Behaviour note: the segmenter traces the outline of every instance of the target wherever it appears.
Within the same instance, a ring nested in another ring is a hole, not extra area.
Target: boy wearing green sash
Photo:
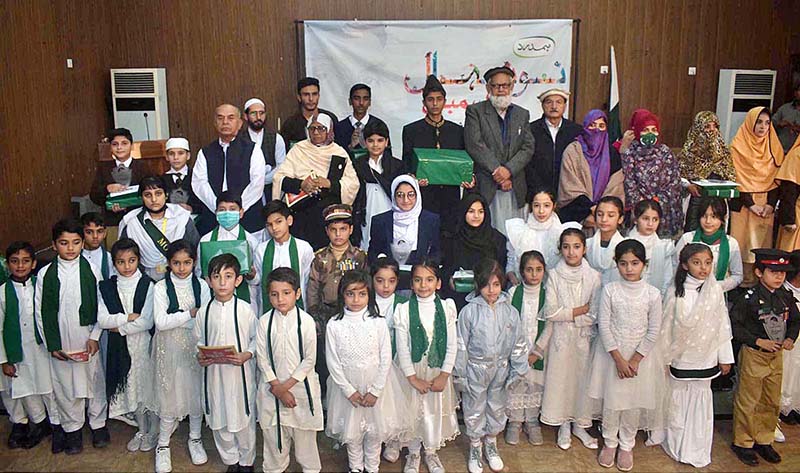
[[[195,267],[198,275],[207,276],[207,274],[202,274],[203,262],[208,261],[217,254],[226,253],[235,254],[243,268],[243,283],[237,287],[236,294],[238,298],[250,303],[255,315],[260,316],[259,308],[260,296],[259,285],[255,278],[256,272],[253,263],[253,255],[260,242],[255,236],[245,230],[240,221],[244,213],[240,194],[230,191],[222,191],[217,198],[216,217],[218,225],[215,229],[201,237],[197,252],[199,264]]]
[[[10,272],[10,279],[0,287],[0,362],[3,372],[0,378],[0,397],[12,423],[12,427],[8,442],[8,448],[32,448],[51,432],[51,423],[55,429],[53,437],[53,454],[64,450],[64,434],[60,427],[58,415],[52,396],[49,355],[35,328],[34,311],[34,290],[35,278],[31,274],[36,265],[34,249],[30,243],[18,241],[13,243],[5,250]],[[49,413],[50,424],[46,418]]]
[[[51,356],[51,374],[53,381],[53,391],[63,430],[66,434],[66,454],[76,454],[82,451],[82,429],[88,412],[94,448],[103,448],[111,442],[106,426],[107,414],[104,373],[98,356],[100,335],[102,330],[97,323],[97,281],[101,276],[95,273],[90,263],[81,255],[84,239],[83,227],[78,220],[66,219],[56,223],[52,231],[53,247],[59,256],[41,270],[35,286],[35,310],[37,327]]]
[[[261,293],[261,314],[266,313],[272,308],[270,304],[265,283],[270,272],[279,267],[291,267],[300,277],[300,284],[302,296],[298,303],[299,308],[305,308],[304,300],[307,300],[307,292],[306,288],[314,255],[313,249],[308,242],[294,237],[290,232],[293,221],[292,213],[287,204],[279,200],[273,200],[265,206],[264,211],[266,226],[270,239],[260,244],[254,253],[256,275],[252,284],[259,284]]]

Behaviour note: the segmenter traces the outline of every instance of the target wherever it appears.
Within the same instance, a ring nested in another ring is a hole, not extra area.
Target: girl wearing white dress
[[[713,435],[714,414],[711,380],[730,371],[734,359],[731,341],[732,337],[731,326],[723,290],[713,273],[713,257],[711,249],[706,244],[690,243],[681,250],[674,289],[669,292],[665,301],[660,344],[669,372],[667,395],[668,419],[666,426],[666,438],[661,442],[663,450],[674,460],[701,468],[710,464]]]
[[[460,433],[456,413],[458,400],[450,374],[454,368],[457,351],[457,336],[456,329],[457,309],[452,299],[441,300],[436,292],[442,287],[437,263],[426,259],[412,267],[412,295],[409,301],[396,307],[394,320],[398,363],[407,381],[403,384],[409,403],[408,415],[412,422],[412,430],[409,439],[409,451],[404,469],[405,473],[419,473],[421,447],[425,449],[425,460],[430,473],[444,473],[444,468],[436,452]]]
[[[177,240],[169,245],[167,255],[169,270],[165,278],[155,285],[153,309],[156,330],[152,345],[155,368],[155,388],[156,406],[160,419],[160,429],[155,461],[157,473],[171,471],[171,454],[169,444],[171,436],[182,419],[189,417],[189,435],[188,446],[192,463],[198,465],[206,463],[207,459],[201,436],[203,413],[203,373],[195,356],[197,352],[197,339],[193,332],[198,309],[202,305],[207,305],[211,297],[207,283],[196,276],[194,270],[196,262],[195,246],[184,240]]]
[[[663,428],[663,389],[665,383],[663,365],[656,346],[661,326],[662,302],[660,291],[643,280],[644,269],[647,263],[645,246],[637,240],[626,239],[615,248],[615,259],[621,279],[603,287],[598,316],[599,340],[596,344],[589,387],[589,395],[597,407],[594,413],[602,413],[604,446],[598,458],[600,465],[606,468],[613,466],[616,458],[619,471],[629,471],[633,466],[633,450],[637,431]]]
[[[509,389],[507,412],[509,421],[505,436],[506,444],[515,445],[519,442],[520,432],[524,429],[529,442],[533,445],[543,445],[543,440],[539,419],[539,415],[544,388],[544,355],[552,326],[545,321],[543,311],[545,300],[545,287],[543,281],[545,273],[545,259],[540,252],[533,250],[521,254],[519,271],[522,276],[522,284],[514,287],[510,291],[511,303],[519,312],[525,326],[528,351],[528,363],[530,367],[526,375],[526,383],[516,385]]]
[[[624,239],[618,230],[624,219],[624,209],[622,201],[618,197],[607,196],[600,199],[594,213],[597,231],[586,243],[586,259],[591,267],[601,273],[601,281],[603,286],[612,281],[620,279],[614,261],[615,247]]]
[[[381,444],[388,440],[398,439],[408,428],[408,409],[397,378],[388,375],[392,365],[391,340],[385,320],[378,312],[370,275],[362,271],[348,271],[343,277],[339,286],[340,313],[328,322],[326,333],[326,359],[330,374],[328,381],[327,398],[328,414],[326,434],[346,446],[350,471],[378,472],[380,462]]]
[[[523,253],[532,250],[537,250],[544,256],[544,260],[547,266],[553,267],[560,257],[558,242],[561,232],[565,228],[555,211],[555,197],[547,191],[540,191],[534,195],[529,205],[530,212],[526,219],[514,218],[506,221],[506,233],[508,240],[508,258],[506,270],[507,276],[514,285],[520,284],[521,274],[517,274],[520,259]],[[576,228],[580,228],[580,224],[575,223]]]
[[[737,287],[743,281],[743,264],[739,244],[735,238],[725,233],[726,223],[727,207],[723,199],[711,197],[705,197],[700,200],[698,218],[698,225],[697,230],[685,233],[677,242],[675,256],[677,264],[677,258],[684,246],[692,242],[705,244],[710,247],[713,255],[713,265],[712,274],[726,292]]]
[[[112,244],[111,255],[116,275],[99,283],[98,320],[100,327],[109,331],[108,338],[106,372],[106,388],[109,404],[109,416],[137,426],[138,430],[126,446],[129,452],[154,450],[157,438],[158,418],[152,411],[154,403],[153,374],[153,364],[150,351],[151,337],[150,330],[153,326],[153,281],[139,270],[139,247],[133,239],[123,238]]]
[[[639,241],[645,246],[647,262],[643,277],[649,284],[659,289],[663,299],[671,286],[674,273],[674,259],[675,245],[673,240],[659,238],[657,231],[663,215],[663,211],[660,204],[656,200],[648,199],[639,202],[634,208],[635,227],[630,232],[628,237]]]
[[[586,448],[598,449],[598,442],[585,431],[592,425],[591,404],[586,391],[590,366],[592,344],[601,284],[600,274],[585,261],[586,247],[585,236],[581,230],[570,228],[561,233],[560,244],[562,259],[549,271],[545,294],[544,317],[552,326],[552,334],[547,348],[544,381],[545,386],[541,410],[541,423],[559,427],[557,445],[564,450],[571,448],[571,433],[578,437]]]

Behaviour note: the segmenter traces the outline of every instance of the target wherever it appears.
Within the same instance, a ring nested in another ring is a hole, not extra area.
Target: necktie
[[[183,178],[182,175],[183,174],[177,173],[174,175],[176,176],[175,183],[176,187],[180,188],[182,185]]]

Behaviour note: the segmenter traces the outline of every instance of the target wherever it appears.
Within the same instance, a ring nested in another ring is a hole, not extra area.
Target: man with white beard
[[[525,168],[532,157],[534,142],[528,123],[529,119],[529,110],[512,103],[512,94],[514,86],[514,72],[506,66],[491,68],[483,75],[489,99],[466,107],[465,134],[465,147],[475,164],[475,173],[479,192],[490,204],[492,226],[505,235],[505,222],[508,218],[523,218],[527,192],[525,174]]]

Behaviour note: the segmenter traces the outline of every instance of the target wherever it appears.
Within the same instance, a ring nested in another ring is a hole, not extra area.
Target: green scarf
[[[14,287],[13,282],[10,278],[5,284],[5,316],[3,326],[3,341],[5,346],[7,362],[13,364],[21,362],[23,358],[22,338],[20,324],[20,317],[19,300]],[[41,344],[42,340],[35,322],[34,324],[34,333],[37,344]],[[33,284],[34,294],[34,309],[33,313],[35,314],[35,289],[36,279],[33,275],[29,280],[29,284]]]
[[[236,287],[235,293],[236,297],[248,303],[252,302],[251,301],[250,296],[249,285],[243,281],[240,285]],[[240,223],[239,227],[239,231],[236,241],[246,241],[246,234],[244,229]],[[213,229],[211,234],[210,241],[218,242],[219,225]]]
[[[167,313],[170,314],[175,313],[180,311],[180,309],[174,283],[171,279],[172,272],[169,272],[165,278],[166,292],[168,299],[168,304]],[[194,307],[199,309],[201,305],[201,288],[199,280],[193,271],[191,277],[191,281],[194,299]]]
[[[428,366],[432,368],[441,368],[445,357],[447,345],[447,331],[445,313],[440,299],[438,295],[435,296],[435,305],[434,328],[433,340],[429,343],[426,331],[421,322],[419,311],[419,304],[416,295],[412,295],[409,301],[409,327],[411,342],[411,354],[412,362],[416,363],[421,361],[423,355],[428,351]]]
[[[104,249],[102,249],[101,268],[101,275],[104,280],[108,280],[110,276],[109,271],[108,256],[108,252]]]
[[[262,302],[263,307],[262,312],[265,313],[273,308],[269,300],[269,290],[267,280],[269,275],[273,269],[274,256],[275,252],[275,242],[271,239],[268,243],[265,252],[262,264],[261,282]],[[298,254],[296,241],[294,237],[290,236],[289,244],[290,262],[291,267],[297,274],[302,281],[302,275],[300,271]],[[304,309],[303,299],[301,294],[301,298],[297,302],[297,307]]]
[[[42,299],[41,311],[44,337],[48,351],[52,352],[62,350],[60,331],[58,318],[60,306],[60,281],[58,275],[59,261],[57,257],[49,266],[43,278]],[[79,256],[79,271],[81,304],[79,310],[80,326],[94,325],[97,321],[97,281],[89,262],[83,256]]]
[[[524,292],[524,285],[518,285],[511,302],[512,306],[518,310],[521,320],[522,318],[522,312]],[[546,321],[537,318],[537,334],[534,342],[538,341],[545,329]],[[540,284],[539,296],[538,311],[541,312],[544,306],[545,300],[545,293],[544,286]],[[544,367],[544,361],[542,357],[534,363],[533,368],[539,371],[543,371]]]
[[[715,275],[718,282],[724,280],[727,274],[729,265],[730,255],[729,241],[724,229],[722,227],[711,235],[706,236],[700,228],[696,230],[693,238],[693,242],[702,242],[708,245],[712,245],[717,241],[719,241],[719,252],[717,264],[716,275]]]

